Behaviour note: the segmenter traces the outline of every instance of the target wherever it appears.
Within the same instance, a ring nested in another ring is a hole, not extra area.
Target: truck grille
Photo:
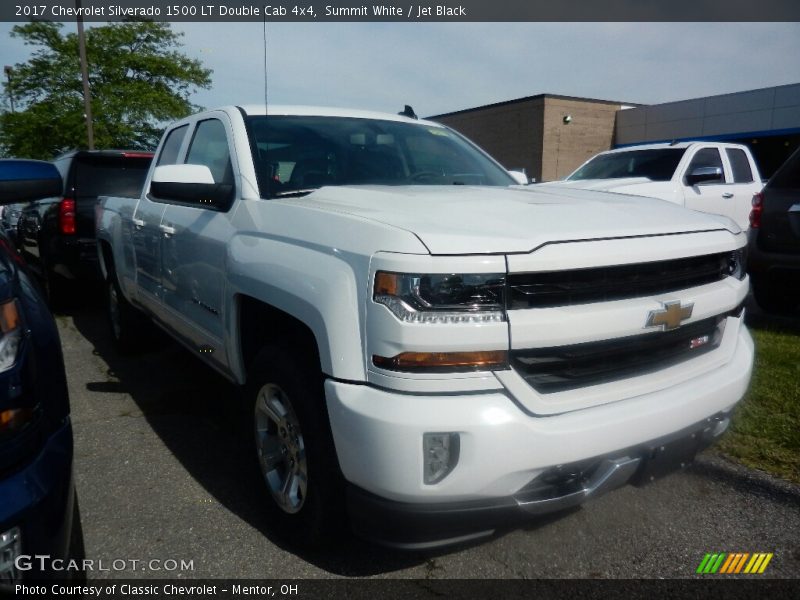
[[[511,366],[539,393],[550,393],[574,389],[644,374],[665,368],[708,352],[719,346],[722,335],[720,324],[728,315],[720,315],[690,324],[673,331],[649,333],[603,341],[539,349],[512,350],[510,357]]]
[[[634,264],[547,272],[517,273],[508,276],[509,297],[509,309],[543,308],[627,299],[677,291],[710,283],[724,279],[729,273],[729,253],[722,253],[687,258]]]

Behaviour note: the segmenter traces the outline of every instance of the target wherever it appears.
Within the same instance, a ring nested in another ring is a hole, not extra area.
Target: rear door
[[[139,302],[157,316],[161,316],[163,292],[161,274],[162,234],[160,227],[162,216],[166,208],[166,204],[153,198],[147,190],[138,203],[132,219],[132,235],[134,251],[136,295]],[[189,125],[183,125],[172,130],[168,133],[156,160],[157,165],[175,164],[181,155]]]
[[[730,174],[725,163],[719,147],[712,145],[698,147],[690,158],[688,166],[681,174],[685,205],[688,208],[702,212],[727,216],[737,222],[743,229],[747,230],[749,211],[735,211],[734,198],[735,194],[728,184],[731,180]],[[709,181],[690,185],[686,177],[698,168],[715,168],[720,170],[721,177],[720,181]]]
[[[749,226],[749,214],[752,208],[752,198],[761,188],[758,171],[751,162],[748,153],[745,149],[732,146],[725,146],[723,152],[727,163],[728,183],[722,193],[723,200],[728,200],[727,214],[745,231]]]
[[[763,210],[761,220],[761,229],[759,235],[759,244],[766,250],[783,253],[800,254],[800,148],[790,158],[773,176],[764,188],[763,193]]]

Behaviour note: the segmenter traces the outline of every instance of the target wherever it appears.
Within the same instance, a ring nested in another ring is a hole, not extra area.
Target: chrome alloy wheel
[[[294,514],[301,510],[306,499],[307,487],[307,464],[303,437],[298,421],[288,397],[280,387],[274,384],[265,384],[258,392],[255,404],[255,442],[262,474],[265,482],[274,500],[285,513]]]
[[[118,341],[121,337],[121,313],[118,294],[116,287],[113,282],[109,282],[108,304],[109,316],[114,338]]]

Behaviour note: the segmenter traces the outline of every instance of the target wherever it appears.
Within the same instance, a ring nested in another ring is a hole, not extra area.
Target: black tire
[[[48,265],[45,263],[42,267],[42,277],[41,282],[44,293],[49,306],[53,310],[61,308],[68,296],[67,282],[63,277],[52,271]]]
[[[302,353],[295,348],[277,346],[264,348],[255,359],[245,390],[245,421],[249,429],[250,446],[271,525],[288,543],[307,548],[332,543],[344,530],[345,514],[344,485],[333,442],[324,396],[323,379],[315,359],[301,359]],[[272,410],[266,410],[268,404]]]
[[[131,354],[142,350],[149,325],[145,316],[128,302],[123,295],[117,281],[116,275],[112,270],[109,274],[106,284],[106,310],[110,334],[114,348],[121,354]]]
[[[754,295],[757,303],[761,309],[768,313],[783,314],[791,313],[797,306],[800,299],[797,294],[793,294],[791,289],[783,289],[772,282],[752,278],[751,282]]]
[[[83,531],[77,492],[74,492],[74,499],[71,535],[68,552],[68,559],[75,560],[77,564],[82,565],[83,561],[86,557]],[[83,584],[87,581],[86,573],[82,568],[71,573],[71,582]]]

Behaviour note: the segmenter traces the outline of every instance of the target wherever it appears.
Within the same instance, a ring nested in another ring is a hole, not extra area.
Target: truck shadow
[[[260,492],[261,481],[243,442],[245,432],[241,416],[238,389],[194,357],[186,350],[160,332],[152,332],[152,343],[155,350],[131,357],[120,356],[111,345],[102,308],[95,306],[70,311],[75,328],[94,346],[95,352],[109,367],[107,380],[87,383],[86,387],[89,392],[124,393],[131,397],[152,429],[189,474],[220,504],[259,531],[280,548],[293,553],[320,568],[338,575],[365,576],[389,572],[424,563],[425,557],[376,547],[349,536],[337,545],[335,553],[296,548],[274,532],[261,505],[265,499]]]

